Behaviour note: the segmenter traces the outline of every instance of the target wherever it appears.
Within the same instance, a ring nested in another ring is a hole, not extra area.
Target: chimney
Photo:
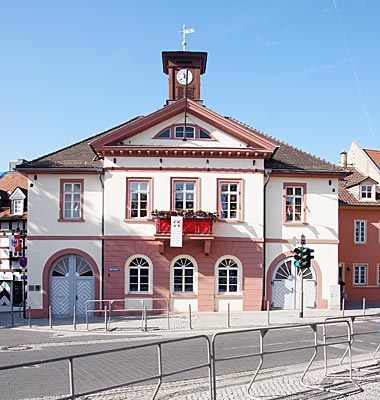
[[[344,150],[342,150],[340,154],[340,166],[344,168],[347,168],[347,152]]]

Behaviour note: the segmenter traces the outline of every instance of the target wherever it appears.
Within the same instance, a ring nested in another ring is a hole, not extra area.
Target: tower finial
[[[187,45],[186,38],[186,34],[193,33],[195,32],[194,28],[186,28],[185,23],[183,26],[183,29],[178,33],[182,33],[182,50],[185,51],[186,51],[186,43]]]

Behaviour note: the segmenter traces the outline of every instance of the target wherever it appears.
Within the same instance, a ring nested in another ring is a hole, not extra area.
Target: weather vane
[[[186,43],[187,45],[186,38],[186,34],[193,33],[195,32],[194,28],[186,28],[185,24],[184,23],[183,28],[179,33],[182,33],[182,50],[185,51],[186,51]]]

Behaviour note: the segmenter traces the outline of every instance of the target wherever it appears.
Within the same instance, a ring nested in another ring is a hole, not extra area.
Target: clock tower
[[[168,75],[169,91],[167,103],[168,105],[184,97],[186,97],[195,101],[202,103],[200,96],[200,76],[206,72],[207,53],[205,52],[174,51],[172,52],[162,52],[163,68],[164,73]]]

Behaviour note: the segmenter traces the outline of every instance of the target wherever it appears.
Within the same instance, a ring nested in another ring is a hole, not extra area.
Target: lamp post
[[[23,318],[26,319],[26,296],[25,289],[26,285],[25,282],[26,278],[25,274],[26,270],[25,246],[25,229],[23,229],[20,236],[21,238],[22,258],[24,263],[22,265],[21,263],[22,271],[22,298],[23,314]]]

